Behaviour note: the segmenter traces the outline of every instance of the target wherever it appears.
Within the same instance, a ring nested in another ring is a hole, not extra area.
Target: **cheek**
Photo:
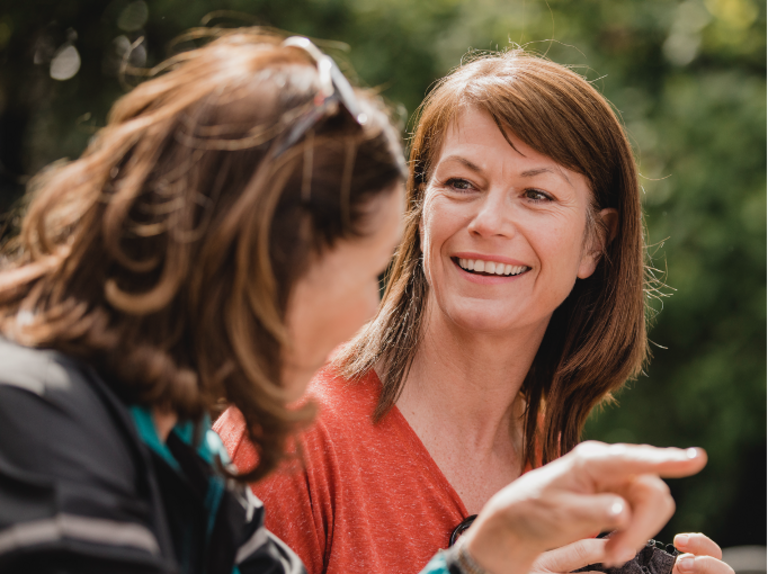
[[[356,303],[350,311],[349,316],[347,329],[349,331],[344,339],[346,340],[359,330],[366,322],[373,318],[378,308],[379,302],[379,288],[378,281],[372,281],[356,295]]]
[[[340,344],[350,339],[367,321],[371,319],[377,310],[379,301],[378,290],[378,281],[372,281],[351,291],[339,293],[333,300],[327,302],[324,325],[322,325],[327,352],[331,351]]]
[[[571,286],[575,281],[582,260],[583,250],[583,229],[569,226],[554,229],[550,229],[548,233],[535,233],[538,237],[535,241],[537,254],[544,268],[549,275],[554,287],[556,283]]]
[[[441,203],[438,198],[431,201],[426,201],[420,225],[420,237],[423,262],[423,270],[429,284],[434,285],[433,278],[435,273],[439,272],[442,261],[442,252],[446,242],[462,227],[461,214],[455,212]]]

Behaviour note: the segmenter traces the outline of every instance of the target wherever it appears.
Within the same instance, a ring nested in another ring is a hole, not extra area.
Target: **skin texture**
[[[489,331],[525,330],[538,333],[545,329],[552,312],[570,293],[577,278],[590,277],[599,261],[600,238],[587,227],[587,214],[592,197],[587,179],[528,147],[512,133],[506,133],[514,149],[507,142],[491,117],[484,112],[470,108],[463,111],[449,130],[427,190],[421,231],[424,256],[424,270],[438,308],[455,323],[470,330]],[[501,259],[509,263],[526,266],[528,270],[516,277],[483,280],[460,269],[454,260],[461,254],[474,254],[474,258]],[[607,209],[598,214],[600,218],[615,220],[615,210]]]
[[[293,399],[298,399],[304,392],[309,381],[316,371],[324,365],[334,348],[354,335],[357,330],[376,313],[379,301],[379,286],[378,277],[385,269],[402,235],[402,215],[404,207],[404,189],[399,184],[397,189],[375,198],[370,206],[374,227],[366,237],[339,241],[332,249],[324,251],[311,263],[309,268],[294,287],[289,300],[286,321],[291,348],[287,350],[284,362],[283,383]]]

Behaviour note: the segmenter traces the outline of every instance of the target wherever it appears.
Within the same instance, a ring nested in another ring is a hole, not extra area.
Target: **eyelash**
[[[451,188],[453,190],[460,192],[467,192],[473,190],[474,188],[473,184],[467,180],[462,178],[451,178],[446,181],[446,186]],[[466,188],[462,188],[456,187],[456,183],[466,184],[467,186]]]
[[[536,203],[543,202],[548,202],[553,200],[552,196],[545,192],[541,190],[537,189],[526,189],[523,194],[530,200]],[[530,194],[534,194],[540,197],[530,197],[529,193]]]
[[[553,197],[549,194],[541,190],[533,188],[523,190],[523,196],[535,203],[546,202],[553,201]],[[453,190],[460,192],[467,192],[475,189],[473,184],[467,180],[462,178],[451,178],[446,181],[446,186],[451,188]],[[457,187],[456,183],[466,184],[466,188]],[[531,197],[531,195],[535,195],[537,197]]]

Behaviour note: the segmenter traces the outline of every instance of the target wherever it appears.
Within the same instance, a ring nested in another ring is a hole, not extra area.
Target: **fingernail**
[[[677,535],[674,539],[674,543],[676,547],[685,547],[688,545],[689,539],[688,535]]]
[[[677,562],[678,570],[681,572],[694,572],[694,557],[690,556],[683,556],[679,558]]]
[[[686,455],[689,459],[693,459],[699,456],[699,451],[696,447],[691,447],[686,450]]]
[[[611,516],[618,516],[622,513],[624,509],[624,505],[623,501],[616,500],[610,507],[609,512]]]

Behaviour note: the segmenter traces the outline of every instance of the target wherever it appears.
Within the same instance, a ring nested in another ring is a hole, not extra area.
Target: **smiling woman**
[[[535,539],[536,526],[525,519],[499,522],[489,517],[516,484],[533,484],[538,465],[543,475],[571,455],[589,412],[640,370],[647,353],[644,298],[644,243],[637,173],[631,148],[610,106],[584,78],[559,65],[517,50],[470,60],[436,85],[422,106],[411,148],[405,231],[378,314],[310,385],[322,409],[318,422],[300,438],[306,465],[285,471],[253,487],[258,496],[280,511],[267,523],[296,549],[312,574],[416,572],[479,516],[459,540],[457,553],[469,552],[490,572],[512,571]],[[601,526],[546,548],[572,543],[539,558],[532,570],[566,573],[597,562],[616,561],[607,549],[621,547],[625,561],[637,551],[622,533],[610,541],[586,538]],[[232,410],[216,423],[237,465],[246,471],[257,460]],[[554,501],[534,488],[557,517],[542,532],[573,526],[565,497]],[[487,541],[497,539],[509,524],[518,524],[523,537],[498,554]],[[727,574],[727,565],[702,565],[696,574]],[[708,540],[695,550],[715,561],[716,545]],[[662,516],[637,512],[646,527]],[[637,483],[630,490],[641,493],[646,487]]]

